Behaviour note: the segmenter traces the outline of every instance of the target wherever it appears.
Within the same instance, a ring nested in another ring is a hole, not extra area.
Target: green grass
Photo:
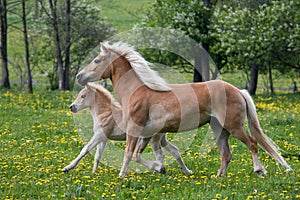
[[[101,198],[116,199],[257,199],[300,199],[300,166],[299,162],[300,144],[299,134],[300,130],[300,94],[286,94],[274,96],[258,95],[255,99],[261,124],[266,134],[277,143],[294,171],[287,174],[283,168],[276,165],[274,161],[260,149],[259,154],[260,160],[270,173],[262,177],[258,177],[253,171],[250,153],[242,143],[231,137],[230,142],[233,153],[233,157],[226,175],[220,178],[215,178],[220,162],[219,153],[216,145],[209,144],[211,151],[206,150],[206,146],[202,146],[203,141],[207,138],[207,126],[199,130],[192,144],[183,154],[183,158],[188,167],[193,171],[194,175],[183,175],[176,162],[167,165],[167,174],[161,174],[146,170],[141,173],[129,172],[124,180],[118,177],[119,168],[102,165],[97,173],[91,174],[93,159],[91,155],[86,156],[75,170],[65,173],[60,172],[62,168],[75,158],[84,145],[75,127],[72,115],[67,109],[74,97],[71,92],[49,91],[43,88],[37,88],[33,95],[25,94],[14,90],[10,91],[1,90],[0,101],[0,146],[2,150],[0,160],[0,199],[97,199]]]
[[[112,24],[116,27],[117,31],[117,32],[129,30],[145,15],[146,11],[146,9],[150,6],[153,1],[149,0],[125,0],[121,1],[117,0],[104,0],[99,2],[102,8],[102,13],[100,14],[106,18],[106,22]]]

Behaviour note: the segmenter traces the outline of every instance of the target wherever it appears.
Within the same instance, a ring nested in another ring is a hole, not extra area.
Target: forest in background
[[[89,52],[102,41],[122,31],[138,27],[162,27],[181,31],[202,45],[213,59],[218,70],[224,74],[236,71],[244,73],[244,81],[250,93],[255,94],[257,87],[258,75],[263,74],[266,78],[266,85],[274,92],[273,78],[282,76],[291,80],[290,84],[299,81],[300,29],[299,23],[300,19],[300,0],[283,1],[263,0],[251,1],[247,0],[226,2],[214,0],[153,1],[107,1],[93,0],[79,1],[67,0],[63,1],[51,0],[9,1],[1,0],[1,31],[2,87],[10,88],[10,79],[19,83],[21,88],[26,86],[29,92],[33,92],[32,83],[39,82],[49,84],[51,89],[69,90],[72,86],[75,76]],[[175,67],[183,72],[194,73],[193,81],[200,81],[209,80],[208,70],[204,66],[196,67],[200,62],[195,55],[195,66],[188,65],[179,57],[168,52],[159,52],[152,51],[142,54],[152,62],[159,61],[166,65]]]

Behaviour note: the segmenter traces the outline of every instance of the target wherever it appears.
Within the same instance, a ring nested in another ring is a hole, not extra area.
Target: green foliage
[[[192,0],[194,1],[186,0],[182,1],[176,0],[167,0],[169,1],[158,0],[153,3],[146,16],[143,21],[144,25],[149,26],[157,26],[179,30],[183,31],[187,35],[198,42],[205,43],[209,43],[208,32],[208,27],[213,10],[210,5],[206,5],[203,0]]]
[[[66,22],[65,1],[56,1],[57,7],[58,23],[60,36],[60,40],[62,51],[63,56],[68,45],[70,45],[71,60],[71,75],[75,75],[88,53],[102,41],[111,36],[114,32],[114,28],[105,22],[101,12],[100,6],[94,1],[91,0],[87,1],[71,1],[71,44],[67,44],[65,39],[66,27]],[[34,80],[42,81],[39,78],[43,79],[48,78],[52,88],[57,88],[57,67],[55,51],[55,45],[53,37],[53,30],[48,1],[28,1],[26,8],[28,23],[28,32],[30,43],[30,59],[33,69],[33,76]],[[9,19],[10,31],[8,35],[9,39],[9,57],[10,63],[13,69],[17,69],[17,77],[13,75],[12,77],[16,79],[22,75],[24,76],[25,69],[18,69],[18,66],[22,66],[24,62],[23,37],[23,33],[19,31],[21,26],[19,13],[21,8],[20,4],[16,3],[11,5],[10,10],[14,9],[16,11],[8,13]],[[23,77],[25,81],[26,77]]]
[[[269,4],[263,3],[254,8],[251,6],[242,6],[238,4],[232,5],[224,5],[215,11],[213,23],[211,29],[211,35],[216,38],[219,42],[210,49],[215,53],[225,55],[222,57],[227,59],[222,62],[228,62],[228,66],[232,68],[238,67],[240,69],[248,70],[254,63],[259,65],[262,72],[266,71],[268,65],[270,64],[273,69],[277,69],[285,73],[291,70],[291,66],[295,68],[299,67],[299,50],[300,39],[299,34],[300,28],[299,24],[300,14],[299,15],[300,4],[299,0],[291,1],[270,1]]]
[[[287,160],[295,171],[287,173],[280,167],[265,153],[260,148],[259,158],[269,173],[262,177],[258,177],[253,171],[253,167],[249,150],[239,141],[231,137],[230,143],[233,155],[226,175],[220,178],[215,178],[220,162],[218,147],[212,143],[207,146],[202,146],[203,142],[207,136],[207,126],[196,131],[197,135],[193,143],[183,154],[183,158],[188,167],[195,173],[191,175],[183,175],[176,161],[166,166],[168,174],[161,174],[148,171],[141,173],[129,172],[124,179],[118,177],[119,169],[107,166],[101,165],[97,173],[91,173],[93,162],[92,156],[87,155],[75,170],[65,173],[61,172],[62,168],[75,158],[84,145],[74,125],[72,115],[67,109],[74,97],[70,92],[50,91],[43,88],[36,88],[35,93],[30,95],[14,91],[1,91],[0,100],[0,145],[2,149],[0,160],[0,199],[73,199],[77,198],[92,199],[106,198],[111,199],[249,199],[298,199],[300,191],[300,162],[299,158],[300,146],[300,139],[298,135],[300,128],[300,122],[299,118],[300,110],[299,93],[295,94],[271,96],[257,96],[255,100],[261,124],[265,133],[278,144]],[[105,154],[110,149],[106,149]]]

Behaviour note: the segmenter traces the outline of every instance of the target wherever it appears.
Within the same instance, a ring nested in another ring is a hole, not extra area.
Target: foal
[[[96,146],[97,148],[94,159],[93,171],[97,170],[100,161],[107,142],[110,140],[126,141],[126,135],[124,131],[124,128],[120,127],[122,119],[122,110],[114,101],[111,94],[104,88],[100,85],[89,83],[85,88],[81,90],[74,102],[70,105],[70,110],[74,113],[84,109],[89,108],[94,122],[94,126],[93,128],[94,134],[90,141],[86,144],[77,157],[67,166],[62,169],[62,171],[66,172],[76,167],[82,158]],[[140,163],[153,170],[161,169],[160,168],[164,160],[164,153],[161,148],[161,146],[171,153],[176,159],[180,165],[184,173],[190,174],[193,172],[187,168],[184,163],[177,147],[170,143],[163,132],[155,135],[151,139],[151,145],[156,157],[157,161],[153,162],[150,162],[143,159],[139,160]],[[163,168],[160,172],[164,172]]]

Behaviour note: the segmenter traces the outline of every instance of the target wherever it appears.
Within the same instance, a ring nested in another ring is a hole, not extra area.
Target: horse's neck
[[[122,104],[123,99],[126,98],[126,99],[130,97],[133,92],[138,88],[142,86],[144,86],[144,84],[137,75],[135,71],[133,70],[128,62],[128,61],[121,57],[116,61],[113,64],[113,68],[111,78],[114,90],[117,98],[120,103]]]

